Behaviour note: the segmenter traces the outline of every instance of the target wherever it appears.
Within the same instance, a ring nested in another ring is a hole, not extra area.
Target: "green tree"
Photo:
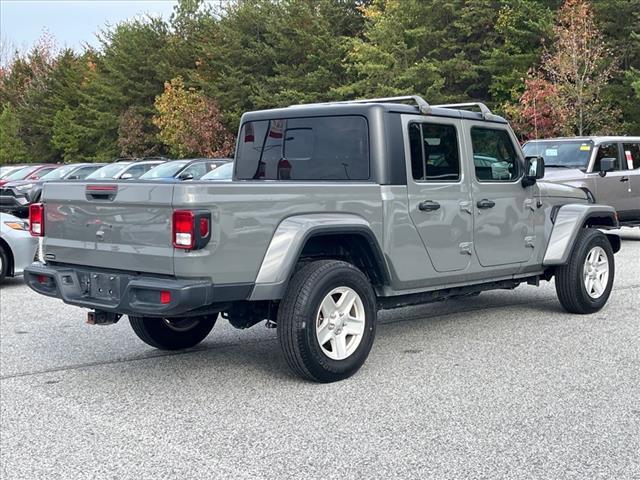
[[[28,161],[28,154],[24,143],[22,139],[19,135],[19,122],[12,107],[9,103],[5,103],[0,116],[0,164],[16,163],[20,163]]]
[[[347,82],[347,73],[343,58],[348,50],[347,38],[359,35],[363,25],[362,15],[358,8],[362,2],[354,0],[284,0],[277,2],[265,0],[242,0],[230,4],[225,8],[220,19],[206,23],[195,71],[188,77],[189,83],[196,85],[209,96],[219,102],[229,128],[235,131],[241,114],[249,109],[266,108],[333,99],[340,95],[334,88]]]

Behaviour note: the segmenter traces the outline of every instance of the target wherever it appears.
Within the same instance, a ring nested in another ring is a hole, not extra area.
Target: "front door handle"
[[[419,210],[424,211],[434,211],[439,209],[441,205],[437,202],[430,200],[425,200],[427,201],[420,202],[418,205]]]
[[[481,209],[485,209],[492,208],[495,206],[495,202],[491,200],[486,199],[482,199],[477,202],[477,207]]]
[[[624,176],[620,178],[620,182],[625,182],[629,181],[629,177]]]

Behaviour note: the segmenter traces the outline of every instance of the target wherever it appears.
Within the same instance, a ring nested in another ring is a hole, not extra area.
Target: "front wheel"
[[[149,345],[156,348],[164,350],[178,350],[193,347],[202,341],[211,331],[217,319],[217,315],[211,315],[201,316],[172,318],[142,317],[130,316],[129,320],[133,330],[140,339]]]
[[[367,277],[358,269],[349,263],[333,260],[322,260],[307,264],[295,274],[279,307],[277,329],[279,342],[289,367],[297,374],[303,378],[319,382],[331,382],[341,380],[352,375],[364,364],[373,344],[376,326],[376,300],[374,291]]]
[[[586,228],[580,231],[577,237],[572,251],[566,264],[558,268],[555,275],[556,291],[561,304],[568,312],[573,313],[585,314],[597,312],[605,305],[611,293],[614,277],[615,267],[613,250],[609,241],[605,235],[598,230]]]
[[[9,272],[9,265],[8,256],[5,251],[2,245],[0,245],[0,284],[5,278]]]

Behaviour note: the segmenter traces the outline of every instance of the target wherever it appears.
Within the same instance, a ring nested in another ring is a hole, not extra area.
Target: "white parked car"
[[[38,239],[30,234],[28,224],[23,220],[11,215],[4,213],[0,213],[0,283],[7,277],[12,277],[21,275],[24,268],[33,262],[38,246]]]

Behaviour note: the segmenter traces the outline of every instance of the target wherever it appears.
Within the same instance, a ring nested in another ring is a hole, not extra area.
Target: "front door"
[[[602,143],[597,149],[590,175],[595,177],[596,190],[595,194],[597,203],[600,204],[613,206],[620,213],[631,209],[631,191],[630,172],[626,169],[627,165],[622,164],[621,146],[616,142]],[[612,158],[616,159],[614,171],[606,172],[606,176],[600,176],[601,166],[601,160],[604,158]]]
[[[472,193],[474,208],[474,248],[480,264],[484,267],[489,267],[526,262],[532,255],[535,240],[533,236],[534,218],[533,189],[529,187],[522,187],[521,180],[523,176],[524,162],[520,155],[515,138],[509,128],[505,125],[488,126],[486,122],[468,122],[469,127],[466,131],[473,156]]]
[[[427,118],[420,116],[405,116],[404,125],[410,149],[411,161],[407,168],[409,206],[411,218],[419,233],[429,258],[436,271],[447,272],[464,270],[469,266],[472,252],[472,211],[471,198],[467,176],[463,167],[464,156],[461,141],[461,121],[455,119]]]

